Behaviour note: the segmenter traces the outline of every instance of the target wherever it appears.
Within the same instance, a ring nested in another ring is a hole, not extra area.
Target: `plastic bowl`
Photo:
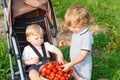
[[[50,80],[46,78],[40,75],[40,78],[43,80]]]
[[[46,77],[42,76],[42,73],[41,72],[43,72],[44,75],[44,72],[46,73],[47,72],[47,69],[52,69],[53,70],[53,68],[55,68],[56,67],[57,72],[55,72],[54,77],[57,75],[58,76],[59,75],[60,77],[61,73],[59,73],[59,70],[61,72],[62,68],[61,69],[57,69],[59,66],[58,64],[56,64],[57,62],[54,64],[54,62],[52,63],[52,68],[50,68],[51,64],[49,64],[49,62],[45,64],[40,67],[39,71],[41,75],[40,75],[40,77],[42,80],[50,80],[47,78]],[[70,71],[70,73],[69,74],[67,74],[67,76],[63,78],[65,78],[68,77],[69,79],[66,80],[72,80],[72,77],[73,77],[73,72]],[[51,74],[51,71],[50,74],[47,73],[47,75],[52,76],[50,75]],[[44,71],[44,67],[45,67],[45,71]],[[63,75],[64,75],[64,72],[63,72]],[[42,68],[43,70],[41,70]],[[48,67],[49,66],[49,67]],[[54,71],[53,71],[54,72]],[[45,74],[46,75],[46,74]],[[69,77],[68,77],[69,76]],[[60,78],[61,78],[61,77]]]

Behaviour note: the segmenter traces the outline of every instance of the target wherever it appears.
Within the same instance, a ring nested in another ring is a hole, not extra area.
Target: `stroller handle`
[[[2,0],[2,4],[3,8],[7,8],[7,5],[6,0]]]

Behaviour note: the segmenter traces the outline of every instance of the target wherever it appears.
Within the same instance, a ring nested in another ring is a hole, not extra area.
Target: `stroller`
[[[26,75],[23,64],[21,58],[21,54],[23,50],[23,48],[29,43],[26,40],[25,34],[25,30],[27,25],[32,24],[34,23],[39,25],[42,26],[42,27],[46,34],[44,36],[44,41],[47,41],[56,46],[57,46],[56,36],[57,34],[57,30],[56,19],[52,5],[51,0],[9,0],[8,6],[6,0],[2,0],[3,9],[4,13],[4,19],[6,31],[7,41],[8,46],[7,50],[9,54],[10,65],[11,75],[9,79],[10,80],[29,80],[26,76]],[[18,69],[14,70],[14,66],[12,60],[13,55],[15,58],[16,64]],[[55,54],[51,54],[51,59],[55,60]],[[13,54],[14,52],[14,56]]]

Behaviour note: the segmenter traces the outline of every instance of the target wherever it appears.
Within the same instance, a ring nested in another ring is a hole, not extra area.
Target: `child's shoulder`
[[[44,42],[44,45],[52,45],[48,42]]]
[[[49,42],[44,42],[45,47],[48,49],[50,49],[54,47],[54,45]]]
[[[30,49],[31,48],[30,45],[28,45],[23,48],[25,49]]]

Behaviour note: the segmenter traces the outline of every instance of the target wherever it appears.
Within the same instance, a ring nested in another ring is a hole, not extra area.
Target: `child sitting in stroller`
[[[25,65],[26,66],[28,67],[27,70],[30,80],[41,80],[40,77],[39,70],[40,66],[36,65],[40,62],[42,62],[42,61],[39,57],[35,52],[31,46],[31,45],[37,49],[41,56],[44,56],[44,53],[42,51],[42,45],[44,44],[45,49],[47,57],[48,58],[50,58],[50,54],[49,56],[48,51],[56,54],[57,56],[57,58],[56,58],[59,64],[60,63],[64,64],[64,59],[62,53],[57,47],[53,45],[48,42],[44,42],[43,35],[44,35],[44,31],[43,30],[39,25],[35,24],[30,24],[32,25],[28,25],[26,29],[26,37],[27,41],[31,44],[29,45],[27,45],[24,49],[22,54],[22,58],[23,62]]]

